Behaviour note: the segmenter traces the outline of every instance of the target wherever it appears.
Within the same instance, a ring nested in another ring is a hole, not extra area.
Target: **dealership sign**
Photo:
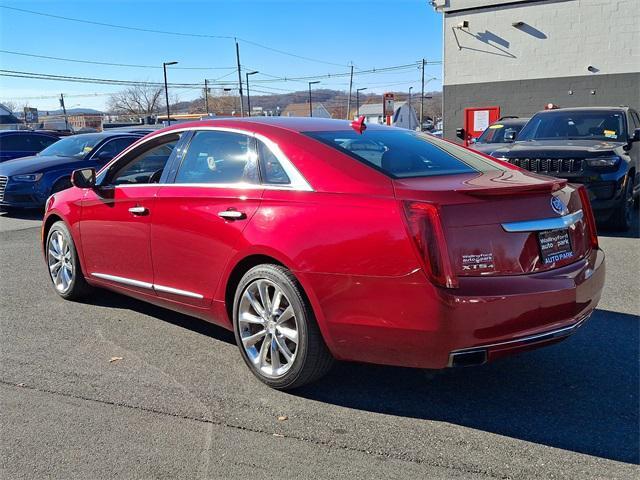
[[[392,93],[384,93],[383,98],[383,114],[385,117],[388,116],[393,116],[394,112],[394,94]]]
[[[25,107],[24,108],[24,115],[25,123],[37,123],[38,121],[38,112],[37,108]]]

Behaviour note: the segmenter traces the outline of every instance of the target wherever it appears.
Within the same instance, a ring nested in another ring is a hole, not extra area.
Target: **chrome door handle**
[[[235,210],[224,210],[226,211],[222,211],[218,212],[218,216],[225,219],[233,220],[237,220],[246,218],[246,213]]]
[[[145,207],[141,206],[135,206],[137,207],[132,207],[127,210],[133,215],[140,216],[148,214],[149,210]]]

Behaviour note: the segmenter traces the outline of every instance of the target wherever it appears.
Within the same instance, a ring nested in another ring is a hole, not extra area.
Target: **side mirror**
[[[512,130],[505,132],[504,138],[506,142],[511,142],[515,141],[516,136],[516,132]]]
[[[632,137],[631,138],[631,142],[636,142],[640,141],[640,128],[636,128]]]
[[[457,128],[456,131],[456,137],[457,137],[464,140],[465,138],[465,129],[463,128]]]
[[[94,168],[85,168],[83,169],[78,169],[73,171],[71,177],[71,181],[74,186],[78,188],[93,188],[96,183],[96,172]]]

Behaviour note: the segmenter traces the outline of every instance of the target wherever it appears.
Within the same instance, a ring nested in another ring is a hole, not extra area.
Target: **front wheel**
[[[80,299],[90,293],[91,287],[87,284],[82,272],[78,258],[77,252],[71,235],[65,223],[60,221],[54,223],[47,234],[46,247],[46,257],[49,274],[56,292],[65,299],[74,300]]]
[[[634,204],[633,191],[633,187],[634,183],[633,178],[629,175],[626,181],[625,189],[619,205],[616,208],[610,220],[610,226],[614,229],[620,231],[627,231],[631,226],[633,219],[633,208]]]
[[[295,276],[287,269],[279,265],[265,264],[254,267],[243,276],[237,288],[234,301],[233,318],[236,341],[244,360],[251,370],[262,382],[276,389],[285,390],[293,389],[316,380],[327,373],[333,363],[333,359],[325,344],[316,322],[313,312]]]

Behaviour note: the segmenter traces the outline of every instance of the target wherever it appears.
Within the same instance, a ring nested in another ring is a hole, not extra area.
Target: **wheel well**
[[[240,261],[234,268],[231,273],[227,282],[225,293],[225,304],[229,320],[233,321],[233,303],[236,290],[239,283],[243,276],[252,268],[261,264],[274,264],[284,266],[282,263],[272,257],[265,255],[251,255]]]
[[[43,228],[43,232],[42,239],[43,245],[45,244],[48,233],[51,227],[54,223],[58,221],[62,221],[62,218],[57,215],[53,214],[51,214],[46,220]]]

